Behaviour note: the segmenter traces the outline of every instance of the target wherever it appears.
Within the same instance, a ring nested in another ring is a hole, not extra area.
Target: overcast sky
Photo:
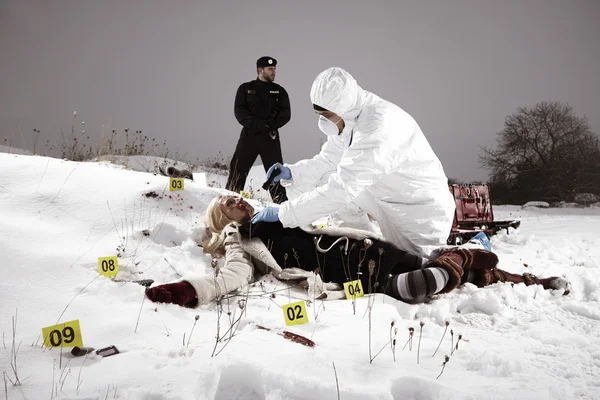
[[[400,106],[416,119],[443,164],[448,176],[464,180],[486,179],[487,172],[478,165],[479,146],[493,145],[506,117],[520,106],[531,106],[542,100],[567,101],[579,115],[586,115],[594,131],[600,134],[600,0],[553,0],[325,1],[197,1],[57,0],[52,1],[0,0],[0,139],[8,138],[16,147],[31,146],[33,127],[42,130],[40,141],[61,142],[60,129],[70,130],[73,110],[77,110],[79,121],[86,120],[85,129],[98,140],[103,127],[141,129],[145,134],[166,141],[171,152],[187,153],[188,160],[205,159],[221,151],[226,157],[232,155],[241,129],[233,115],[234,94],[241,83],[255,78],[255,60],[265,54],[278,59],[277,82],[284,86],[291,97],[292,120],[281,131],[284,160],[289,163],[317,154],[324,135],[319,131],[309,98],[310,85],[319,72],[334,65],[350,71],[362,87]],[[17,122],[24,138],[16,131]]]

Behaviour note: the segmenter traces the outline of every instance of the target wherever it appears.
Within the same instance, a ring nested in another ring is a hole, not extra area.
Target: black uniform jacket
[[[244,83],[238,88],[235,99],[234,112],[236,118],[243,127],[243,131],[253,134],[276,131],[290,121],[291,115],[289,96],[283,87],[273,82],[265,82],[257,79],[252,81]]]

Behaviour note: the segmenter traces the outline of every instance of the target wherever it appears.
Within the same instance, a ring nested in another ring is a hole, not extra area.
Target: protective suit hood
[[[338,67],[332,67],[320,73],[315,79],[312,85],[310,95],[312,103],[335,113],[341,117],[345,121],[350,121],[356,118],[360,113],[362,109],[365,97],[365,92],[357,83],[355,79],[346,71]]]

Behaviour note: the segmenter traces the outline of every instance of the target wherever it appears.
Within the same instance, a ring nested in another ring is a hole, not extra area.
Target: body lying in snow
[[[301,280],[307,284],[310,298],[345,299],[342,287],[343,282],[360,280],[365,293],[384,293],[404,302],[419,302],[435,294],[446,294],[467,281],[481,287],[499,282],[523,283],[527,285],[540,284],[547,290],[562,289],[566,295],[571,285],[564,278],[556,277],[540,279],[530,274],[513,274],[496,268],[499,259],[493,252],[479,249],[454,248],[444,251],[433,260],[429,261],[401,250],[372,233],[349,228],[325,228],[307,232],[298,228],[285,228],[278,222],[250,222],[255,210],[242,198],[235,196],[219,196],[210,203],[206,213],[207,236],[204,241],[204,251],[216,258],[224,258],[224,264],[211,275],[187,275],[177,282],[157,286],[147,290],[147,297],[154,302],[173,303],[188,307],[208,303],[251,282],[259,276],[271,273],[278,279],[289,281]]]

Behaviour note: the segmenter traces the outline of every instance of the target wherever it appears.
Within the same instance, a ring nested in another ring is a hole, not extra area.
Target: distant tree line
[[[536,200],[550,202],[575,201],[586,193],[600,197],[600,141],[598,135],[592,132],[586,117],[578,117],[569,104],[558,102],[541,102],[531,108],[525,107],[518,108],[516,113],[506,117],[504,128],[498,135],[496,149],[483,147],[479,162],[491,173],[489,182],[494,202],[518,204]]]

